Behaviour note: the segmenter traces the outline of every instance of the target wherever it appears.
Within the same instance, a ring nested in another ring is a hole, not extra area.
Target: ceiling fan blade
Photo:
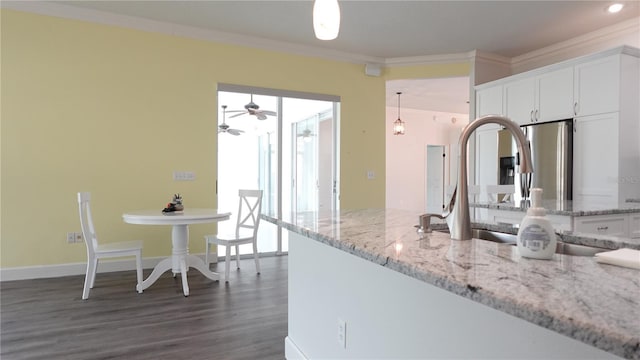
[[[265,115],[275,116],[278,114],[274,111],[266,110],[259,110],[259,112]]]
[[[229,129],[227,132],[232,135],[237,136],[244,132],[243,130],[235,129]]]
[[[230,113],[243,112],[243,113],[247,111],[245,110],[230,110],[226,111],[226,113]]]
[[[249,112],[244,111],[242,112],[241,113],[230,116],[230,118],[233,118],[241,116],[246,114]]]

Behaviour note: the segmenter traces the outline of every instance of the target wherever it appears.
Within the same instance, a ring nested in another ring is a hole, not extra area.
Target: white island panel
[[[359,358],[374,359],[484,358],[613,359],[618,357],[609,353],[473,301],[296,233],[290,231],[289,266],[289,330],[286,346],[286,359],[348,359]],[[338,320],[346,322],[346,348],[338,340]]]

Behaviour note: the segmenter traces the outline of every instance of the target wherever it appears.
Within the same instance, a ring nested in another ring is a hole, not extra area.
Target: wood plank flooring
[[[284,359],[284,339],[287,334],[287,256],[261,258],[261,275],[256,275],[253,259],[241,260],[241,270],[232,272],[229,283],[211,281],[192,268],[188,274],[190,297],[183,297],[180,276],[173,278],[170,272],[163,274],[159,280],[141,294],[135,292],[135,271],[97,274],[95,285],[88,300],[81,300],[84,276],[73,276],[57,278],[13,281],[0,283],[0,356],[1,360],[46,359],[205,359]],[[224,262],[210,265],[213,271],[224,272]],[[145,278],[151,273],[149,268],[145,273]]]

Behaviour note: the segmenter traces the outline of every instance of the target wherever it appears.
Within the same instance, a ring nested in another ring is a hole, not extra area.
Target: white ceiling
[[[312,0],[207,1],[82,1],[54,1],[58,4],[84,8],[221,32],[247,36],[266,43],[285,43],[334,54],[347,55],[369,63],[383,63],[388,60],[408,57],[464,53],[477,50],[507,57],[514,57],[640,16],[640,1],[623,1],[627,6],[619,14],[611,15],[604,12],[610,1],[561,1],[557,0],[529,1],[518,0],[510,1],[408,1],[404,0],[386,1],[339,0],[341,12],[341,26],[338,38],[331,41],[322,41],[315,38],[312,27]],[[409,82],[398,82],[398,88],[388,88],[387,106],[396,106],[396,91],[403,91],[407,107],[424,108],[425,99],[436,98],[434,94],[448,87],[459,87],[460,80],[450,84],[437,80],[424,83],[413,82],[423,90],[412,90]],[[411,92],[429,91],[431,96],[417,95],[418,103],[414,103]],[[453,102],[468,101],[468,86],[464,98]],[[451,106],[448,110],[434,109],[440,111],[460,112]]]

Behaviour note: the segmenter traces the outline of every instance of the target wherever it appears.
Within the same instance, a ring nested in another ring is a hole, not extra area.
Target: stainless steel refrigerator
[[[530,174],[522,174],[518,173],[519,157],[515,143],[509,131],[503,130],[498,132],[498,144],[499,184],[514,184],[516,189],[515,202],[529,200],[529,188],[543,188],[543,200],[555,200],[561,205],[567,200],[572,200],[573,148],[573,119],[557,121],[542,123],[534,123],[520,126],[528,140],[531,150],[534,172]]]

